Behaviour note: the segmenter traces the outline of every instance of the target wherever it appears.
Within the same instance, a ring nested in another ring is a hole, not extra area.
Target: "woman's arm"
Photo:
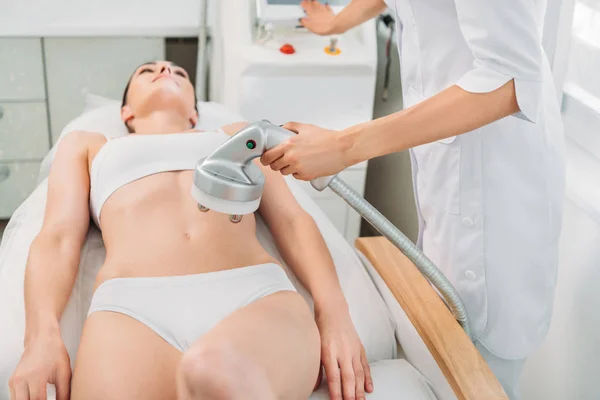
[[[526,2],[518,0],[507,0],[496,2],[482,2],[478,0],[455,0],[458,22],[464,39],[473,54],[473,68],[467,71],[454,85],[425,101],[398,113],[349,129],[341,134],[341,141],[349,148],[346,162],[351,165],[370,158],[471,131],[512,114],[534,123],[537,121],[543,101],[542,92],[544,58],[534,2]]]
[[[312,125],[291,123],[284,126],[299,134],[263,155],[261,162],[285,174],[291,174],[300,179],[308,180],[337,173],[349,166],[368,159],[468,132],[513,114],[519,118],[536,123],[543,103],[543,51],[533,2],[514,0],[495,1],[465,0],[455,0],[458,22],[465,41],[473,54],[473,66],[455,84],[424,101],[394,114],[349,128],[341,132],[326,130]],[[416,56],[408,53],[407,57]]]
[[[293,174],[297,179],[310,180],[322,176],[333,175],[344,169],[362,161],[464,133],[520,111],[515,96],[514,84],[512,80],[497,89],[488,93],[470,93],[457,86],[453,86],[420,103],[391,115],[351,127],[343,131],[330,131],[314,125],[292,122],[283,126],[299,134],[263,154],[260,162],[285,175]]]
[[[314,302],[315,318],[321,337],[321,359],[326,372],[331,399],[345,399],[364,398],[364,392],[373,392],[373,385],[366,355],[350,316],[347,302],[341,289],[333,261],[321,233],[311,216],[302,209],[295,199],[281,175],[261,165],[265,179],[264,192],[259,210],[273,234],[277,247],[286,262],[311,295]]]
[[[78,269],[81,248],[89,226],[89,192],[90,188],[88,166],[88,157],[85,133],[75,132],[68,135],[61,141],[49,175],[47,203],[43,224],[40,232],[32,243],[27,262],[25,278],[26,334],[25,341],[36,335],[58,327],[58,322],[71,293]]]
[[[347,304],[338,281],[337,275],[332,258],[319,230],[311,216],[304,211],[299,205],[281,176],[266,168],[261,166],[266,179],[264,191],[259,210],[271,230],[277,246],[283,257],[295,274],[312,296],[316,315],[323,311],[334,309],[340,312],[348,312]]]
[[[329,391],[332,399],[350,398],[361,398],[365,391],[370,392],[374,389],[367,358],[350,316],[347,302],[341,289],[333,261],[325,242],[312,217],[301,208],[281,175],[257,163],[265,177],[265,185],[259,211],[271,231],[278,249],[286,262],[313,298],[316,321],[321,335],[322,360],[328,379]],[[222,127],[226,134],[232,135],[244,127],[246,122]]]
[[[277,247],[296,275],[312,296],[316,312],[322,309],[339,307],[339,311],[347,311],[347,305],[339,284],[331,255],[319,231],[312,218],[299,205],[281,176],[257,163],[265,176],[265,182],[264,191],[259,210],[269,227],[275,239]],[[247,125],[246,121],[226,126],[222,128],[226,134],[233,135]]]
[[[427,143],[468,132],[520,111],[515,94],[514,81],[512,80],[495,90],[487,93],[470,93],[455,85],[414,106],[390,115],[349,128],[340,134],[340,144],[346,148],[344,161],[345,167],[379,156],[403,150]]]
[[[311,32],[321,35],[326,35],[341,34],[349,30],[382,13],[386,8],[385,0],[354,0],[336,15],[327,4],[322,4],[316,0],[302,0],[301,5],[307,16],[299,21]]]
[[[60,142],[49,176],[47,203],[42,228],[31,245],[27,262],[25,276],[25,308],[26,314],[25,351],[11,379],[11,388],[14,398],[30,399],[25,393],[36,399],[36,393],[45,393],[46,383],[55,383],[59,399],[67,399],[69,391],[70,368],[67,354],[60,335],[59,320],[72,291],[78,268],[81,248],[87,232],[89,223],[89,183],[87,139],[89,134],[76,132],[70,134]]]

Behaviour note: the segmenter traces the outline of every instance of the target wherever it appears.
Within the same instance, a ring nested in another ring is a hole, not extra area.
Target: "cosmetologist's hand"
[[[302,180],[311,180],[318,177],[333,175],[338,173],[347,167],[345,163],[345,154],[346,146],[340,138],[339,132],[325,129],[314,125],[291,122],[282,126],[298,134],[265,153],[261,156],[261,163],[266,166],[270,165],[274,171],[279,171],[284,175],[292,174],[296,178]]]
[[[303,0],[300,4],[306,15],[306,17],[300,19],[300,23],[307,29],[312,32],[319,35],[330,35],[334,33],[334,23],[335,15],[329,5],[320,3],[318,0]]]

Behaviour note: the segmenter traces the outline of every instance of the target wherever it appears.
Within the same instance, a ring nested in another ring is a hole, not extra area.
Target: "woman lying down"
[[[317,385],[323,363],[332,399],[360,399],[373,387],[363,347],[353,325],[328,250],[313,220],[297,203],[280,174],[261,166],[266,179],[260,212],[276,240],[279,251],[315,300],[315,317],[276,261],[262,248],[255,235],[255,218],[247,215],[239,224],[232,224],[227,215],[215,212],[201,213],[190,193],[195,163],[202,152],[203,135],[216,134],[193,131],[198,118],[193,87],[185,70],[171,63],[161,61],[141,65],[133,74],[123,97],[122,118],[132,135],[110,140],[101,133],[72,132],[61,141],[50,173],[47,206],[42,228],[32,244],[27,262],[25,284],[26,325],[25,351],[10,381],[12,400],[45,399],[46,383],[55,383],[58,400],[163,399],[306,399]],[[68,354],[59,331],[59,319],[73,287],[90,216],[101,229],[107,255],[97,277],[93,299],[84,327],[72,377]],[[224,127],[227,134],[236,133],[243,125]]]

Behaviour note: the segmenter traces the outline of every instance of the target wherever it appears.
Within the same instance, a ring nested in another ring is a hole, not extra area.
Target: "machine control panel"
[[[300,6],[301,0],[257,0],[257,17],[260,22],[265,23],[270,23],[291,25],[292,26],[297,25],[298,19],[304,16],[303,10]],[[336,12],[349,3],[349,0],[325,0],[332,8]]]
[[[305,16],[304,12],[300,4],[302,0],[256,0],[256,28],[255,43],[267,49],[275,50],[282,55],[296,55],[300,57],[331,56],[339,56],[342,52],[339,37],[324,37],[312,34],[299,24],[299,19]],[[334,12],[339,12],[350,0],[329,0],[328,3],[332,8]],[[349,36],[345,34],[341,36]]]
[[[336,56],[341,54],[341,49],[337,45],[337,38],[331,38],[329,43],[324,49],[324,53],[331,56]],[[288,43],[284,43],[279,49],[280,52],[287,55],[291,55],[296,53],[296,49],[292,44]]]

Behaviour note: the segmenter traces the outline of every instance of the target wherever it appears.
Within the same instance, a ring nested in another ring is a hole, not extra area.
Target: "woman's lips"
[[[152,82],[154,82],[162,78],[167,78],[173,80],[179,87],[179,85],[175,79],[174,79],[172,75],[166,74],[161,74],[153,78]]]

